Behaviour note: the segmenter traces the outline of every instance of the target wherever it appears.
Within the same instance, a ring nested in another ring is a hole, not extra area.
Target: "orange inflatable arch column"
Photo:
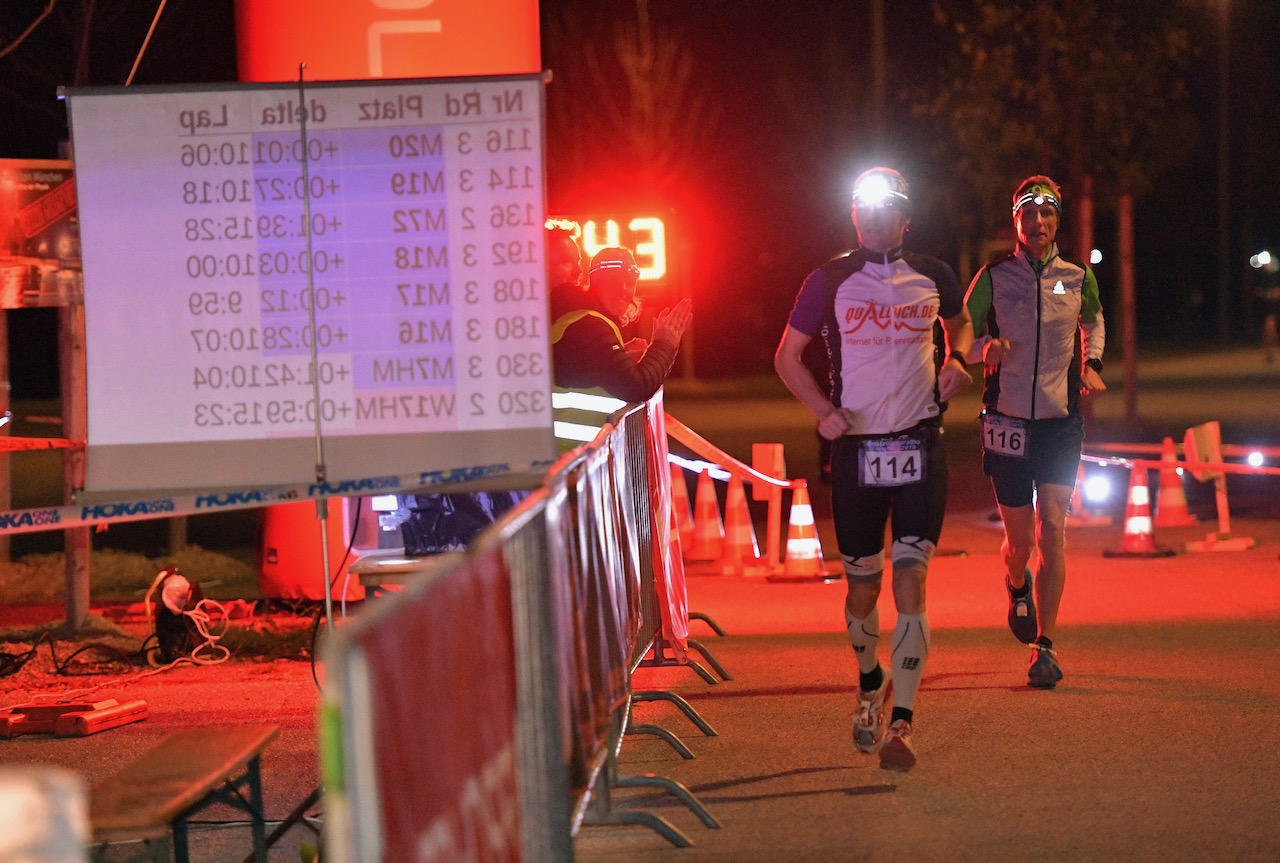
[[[301,63],[306,65],[308,80],[441,77],[535,73],[541,70],[538,0],[235,0],[239,78],[244,81],[296,81]]]

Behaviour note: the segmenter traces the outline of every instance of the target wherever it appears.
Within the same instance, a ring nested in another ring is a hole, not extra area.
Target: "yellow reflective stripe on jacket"
[[[553,387],[553,398],[555,435],[558,439],[561,453],[570,449],[577,443],[591,440],[602,425],[604,420],[617,406],[606,408],[605,402],[614,402],[618,406],[626,404],[613,398],[602,388],[567,388]],[[620,345],[623,341],[622,334],[616,323],[602,313],[586,309],[578,309],[560,316],[550,327],[550,340],[553,345],[560,341],[570,326],[585,318],[593,316],[606,323],[614,333]],[[572,399],[574,395],[593,396],[600,400],[600,404],[588,407],[580,401]],[[573,406],[556,405],[556,395],[569,395],[574,402]]]
[[[608,395],[602,388],[576,389],[553,387],[552,398],[555,436],[562,441],[583,442],[593,439],[606,418],[626,403]],[[562,442],[561,451],[566,451]]]
[[[552,324],[550,332],[550,340],[553,345],[562,339],[564,334],[571,325],[586,317],[591,316],[597,317],[611,328],[617,337],[619,344],[623,342],[622,334],[617,324],[605,315],[596,311],[585,309],[579,309],[563,315]]]

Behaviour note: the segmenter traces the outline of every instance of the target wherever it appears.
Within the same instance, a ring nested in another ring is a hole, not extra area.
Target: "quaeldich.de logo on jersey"
[[[896,331],[905,329],[920,332],[925,332],[931,329],[937,314],[937,304],[924,303],[890,306],[877,304],[873,301],[866,301],[860,304],[851,304],[844,312],[845,323],[853,325],[841,331],[846,334],[855,333],[868,322],[882,330],[887,330],[891,323]]]

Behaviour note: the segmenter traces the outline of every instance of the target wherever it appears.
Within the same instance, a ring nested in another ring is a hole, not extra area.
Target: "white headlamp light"
[[[1028,203],[1033,203],[1038,206],[1048,203],[1052,205],[1059,214],[1061,214],[1061,204],[1057,197],[1049,191],[1040,186],[1033,186],[1015,200],[1012,210],[1015,218],[1021,208]]]
[[[900,175],[887,169],[870,169],[859,176],[854,185],[852,198],[855,206],[868,208],[887,207],[904,207],[908,202],[906,184]]]

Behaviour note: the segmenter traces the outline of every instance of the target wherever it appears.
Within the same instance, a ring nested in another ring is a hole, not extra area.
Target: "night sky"
[[[695,304],[695,370],[701,378],[767,373],[795,292],[806,273],[854,242],[847,207],[850,181],[860,169],[879,162],[899,167],[912,182],[915,210],[908,246],[943,258],[964,273],[954,213],[965,205],[963,180],[937,153],[948,131],[915,110],[956,50],[951,34],[935,23],[929,2],[887,0],[884,134],[874,135],[869,0],[767,2],[762,0],[648,0],[652,40],[668,74],[648,93],[655,101],[646,114],[626,86],[617,46],[637,43],[637,0],[542,0],[543,64],[554,73],[548,89],[548,204],[553,212],[640,208],[670,210],[685,250],[680,272]],[[1135,201],[1138,332],[1143,346],[1216,344],[1218,59],[1215,3],[1192,6],[1185,103],[1196,123],[1187,136],[1186,156]],[[1280,185],[1274,130],[1280,115],[1280,5],[1267,0],[1232,1],[1230,75],[1232,304],[1231,331],[1239,342],[1254,338],[1258,322],[1246,258],[1260,248],[1280,246],[1280,220],[1273,203]],[[54,158],[67,131],[55,89],[75,77],[76,21],[88,0],[65,0],[18,51],[0,60],[0,157]],[[170,0],[134,82],[143,83],[227,82],[236,78],[232,0]],[[150,22],[155,4],[97,0],[87,65],[80,66],[83,84],[123,84]],[[10,314],[13,395],[49,395],[47,367],[55,351],[51,312],[24,309]],[[1116,305],[1114,189],[1097,188],[1095,242],[1105,253],[1097,272],[1106,304]],[[0,50],[44,9],[46,0],[8,0],[0,6]],[[1010,166],[1009,191],[1027,173]],[[1067,167],[1045,163],[1038,170],[1060,175]],[[1119,358],[1118,338],[1107,353]]]

